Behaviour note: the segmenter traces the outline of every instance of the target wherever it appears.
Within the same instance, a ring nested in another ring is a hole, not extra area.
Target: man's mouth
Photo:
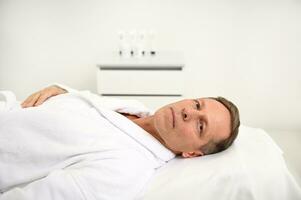
[[[172,107],[170,107],[172,115],[172,123],[173,129],[175,126],[175,115],[174,111]]]

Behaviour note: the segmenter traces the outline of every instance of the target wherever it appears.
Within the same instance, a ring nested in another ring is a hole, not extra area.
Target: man
[[[3,194],[0,199],[125,199],[139,198],[139,194],[155,170],[170,160],[176,155],[181,155],[186,158],[205,155],[222,151],[230,146],[238,134],[239,120],[238,110],[235,105],[223,98],[212,98],[188,99],[164,106],[158,110],[152,115],[142,106],[132,102],[102,98],[88,92],[79,92],[65,86],[60,85],[46,88],[28,97],[22,104],[23,109],[14,112],[3,114],[0,124],[0,139],[3,132],[3,140],[15,139],[11,136],[21,130],[18,126],[22,127],[22,133],[18,133],[14,142],[5,149],[7,145],[0,143],[0,190]],[[23,152],[16,150],[14,146],[18,146]],[[22,135],[23,131],[28,132]]]

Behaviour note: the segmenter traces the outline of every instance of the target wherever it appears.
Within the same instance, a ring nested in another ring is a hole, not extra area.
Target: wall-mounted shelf
[[[143,67],[162,68],[181,68],[185,67],[183,54],[181,52],[171,51],[164,51],[162,52],[158,52],[153,56],[149,55],[140,57],[123,57],[116,53],[103,53],[101,56],[100,62],[98,64],[99,67],[106,67],[110,66],[111,68],[116,67],[125,67],[139,68]]]
[[[137,58],[124,58],[114,54],[108,54],[102,57],[97,65],[98,68],[97,73],[97,90],[100,95],[105,96],[112,96],[120,98],[129,98],[141,100],[144,103],[154,109],[167,103],[181,99],[183,94],[183,87],[184,83],[182,81],[184,62],[183,55],[178,52],[160,52],[153,56]]]

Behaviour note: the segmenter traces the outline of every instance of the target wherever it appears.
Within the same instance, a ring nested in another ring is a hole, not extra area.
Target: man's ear
[[[204,154],[202,151],[198,150],[199,151],[187,152],[182,152],[182,157],[186,158],[190,158],[194,157],[203,156]]]

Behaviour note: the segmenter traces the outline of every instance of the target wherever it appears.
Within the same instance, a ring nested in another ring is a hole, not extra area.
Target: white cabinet
[[[124,58],[117,56],[105,57],[97,66],[97,91],[102,96],[106,96],[129,99],[135,99],[139,100],[152,109],[155,109],[164,105],[178,100],[183,98],[183,71],[184,63],[180,53],[162,53],[153,57],[141,58]]]

